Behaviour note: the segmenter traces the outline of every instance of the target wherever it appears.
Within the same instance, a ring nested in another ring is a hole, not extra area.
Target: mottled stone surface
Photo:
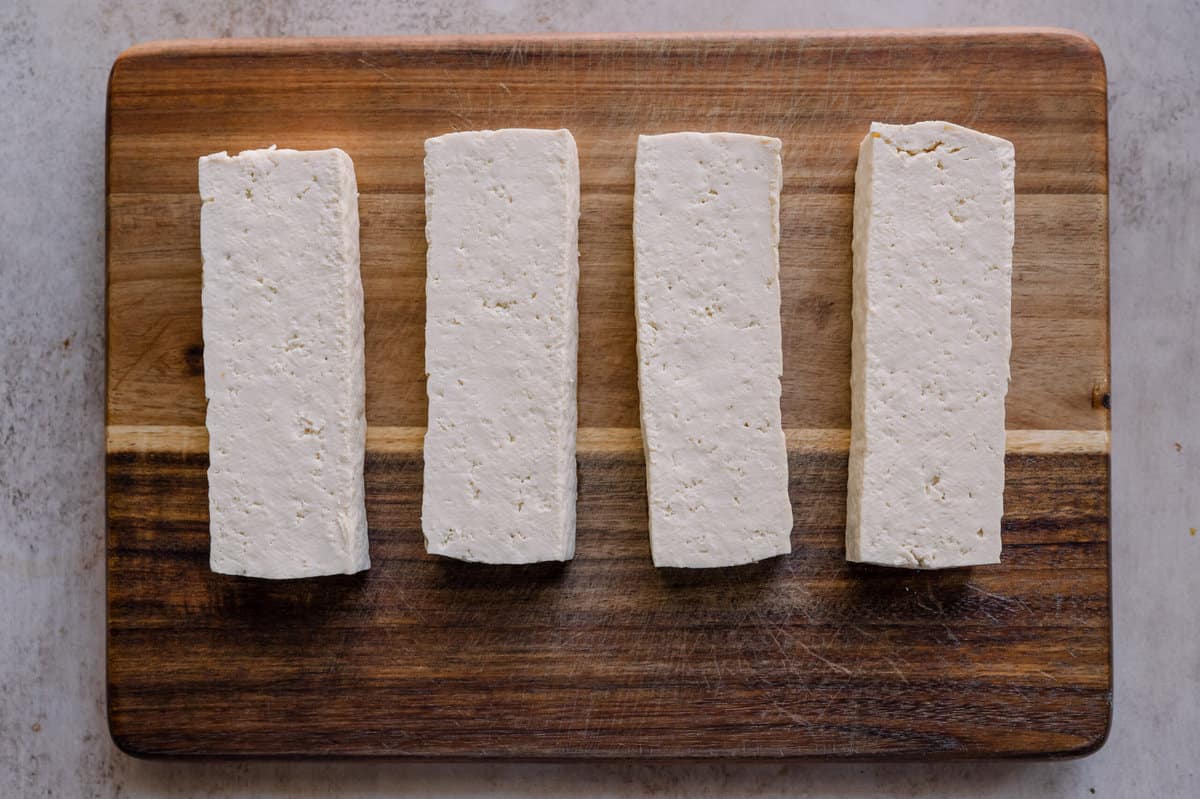
[[[6,0],[0,6],[0,439],[0,796],[357,796],[875,796],[1193,796],[1200,779],[1195,753],[1200,736],[1200,534],[1200,264],[1200,47],[1200,6],[1193,0],[1132,5],[1119,2],[995,2],[974,11],[934,0],[877,4],[861,0],[815,3],[704,0],[654,8],[642,1],[367,0],[239,3],[232,0],[112,0],[91,4],[52,0]],[[1078,28],[1098,40],[1109,65],[1111,121],[1114,580],[1116,619],[1116,709],[1113,735],[1101,753],[1081,761],[1042,764],[593,766],[226,763],[144,763],[123,756],[109,741],[104,723],[103,590],[103,162],[105,86],[110,63],[125,46],[156,38],[216,36],[965,25],[1049,24]]]

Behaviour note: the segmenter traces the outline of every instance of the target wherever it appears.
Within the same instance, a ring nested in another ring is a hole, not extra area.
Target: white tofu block
[[[576,410],[579,174],[575,141],[567,130],[506,130],[452,133],[425,141],[427,268],[426,368],[429,406],[424,451],[423,529],[428,553],[470,561],[505,564],[569,560],[574,554],[576,494]]]
[[[1005,402],[1009,377],[1012,251],[1014,238],[1014,149],[1008,141],[941,121],[906,125],[873,124],[861,146],[856,175],[853,255],[852,431],[847,518],[847,559],[888,566],[929,569],[998,563],[1004,486]]]
[[[357,572],[369,568],[363,473],[365,447],[363,298],[360,277],[356,180],[351,159],[339,149],[304,152],[269,148],[229,156],[224,152],[200,158],[203,331],[209,458],[210,563],[214,572],[278,579]]]
[[[721,567],[747,563],[790,552],[792,514],[788,491],[787,452],[780,411],[782,360],[778,243],[782,174],[779,139],[730,133],[679,133],[638,138],[634,217],[637,340],[642,429],[646,456],[651,546],[654,565],[661,567]]]

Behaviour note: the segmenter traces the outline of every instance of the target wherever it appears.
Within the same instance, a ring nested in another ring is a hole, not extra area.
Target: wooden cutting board
[[[114,739],[139,755],[293,756],[370,755],[434,758],[904,758],[1084,754],[1104,742],[1112,701],[1109,522],[1106,80],[1101,54],[1086,38],[1057,30],[956,31],[168,42],[136,47],[114,64],[108,98],[108,710]],[[849,415],[850,241],[855,152],[871,121],[951,120],[1011,139],[1017,151],[1013,345],[1002,565],[933,573],[846,564],[843,543]],[[373,568],[363,575],[290,582],[254,581],[209,573],[196,157],[272,144],[297,148],[343,147],[354,159],[359,180],[366,315],[368,446],[366,476]],[[581,161],[578,549],[570,564],[490,568],[427,557],[419,526],[425,403],[423,364],[423,139],[446,131],[506,127],[568,127],[577,139]],[[679,130],[728,130],[774,135],[784,140],[781,256],[784,353],[783,401],[795,515],[794,555],[747,567],[709,571],[657,571],[651,566],[637,407],[631,218],[636,135]]]

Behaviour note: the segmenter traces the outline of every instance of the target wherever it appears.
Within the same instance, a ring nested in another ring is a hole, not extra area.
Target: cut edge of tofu
[[[568,171],[568,182],[574,186],[574,191],[568,191],[568,202],[565,209],[567,249],[572,266],[568,270],[566,293],[568,301],[570,331],[567,337],[566,354],[562,364],[564,370],[563,381],[567,385],[569,398],[564,409],[563,429],[567,439],[562,451],[563,463],[561,467],[565,472],[567,483],[565,491],[567,499],[564,503],[564,537],[560,561],[568,561],[574,558],[577,528],[578,476],[577,449],[578,411],[578,344],[579,334],[578,289],[580,275],[578,229],[581,200],[581,182],[577,144],[569,129],[556,129],[553,134],[563,138],[567,151],[565,165]]]
[[[860,549],[861,501],[867,435],[865,415],[866,406],[864,392],[856,388],[866,383],[866,344],[865,325],[866,291],[866,261],[869,239],[869,224],[857,224],[860,219],[869,220],[873,185],[870,178],[874,156],[873,139],[878,131],[878,123],[872,123],[869,133],[861,140],[855,176],[855,190],[853,204],[852,261],[851,406],[851,436],[848,463],[847,522],[845,534],[846,559],[853,562],[863,562]]]

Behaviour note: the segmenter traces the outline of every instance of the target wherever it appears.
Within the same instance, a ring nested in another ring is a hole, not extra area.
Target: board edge
[[[1103,56],[1097,43],[1087,34],[1070,28],[1051,26],[952,26],[948,27],[878,28],[793,28],[742,30],[710,30],[635,32],[552,32],[445,34],[423,34],[388,36],[197,38],[157,39],[132,45],[117,56],[113,66],[164,57],[199,56],[324,54],[350,50],[369,52],[401,48],[440,49],[451,47],[492,47],[517,43],[536,44],[575,43],[723,41],[740,42],[814,40],[841,41],[851,39],[891,38],[905,39],[1004,38],[1033,38],[1059,42],[1099,60],[1104,75]]]

